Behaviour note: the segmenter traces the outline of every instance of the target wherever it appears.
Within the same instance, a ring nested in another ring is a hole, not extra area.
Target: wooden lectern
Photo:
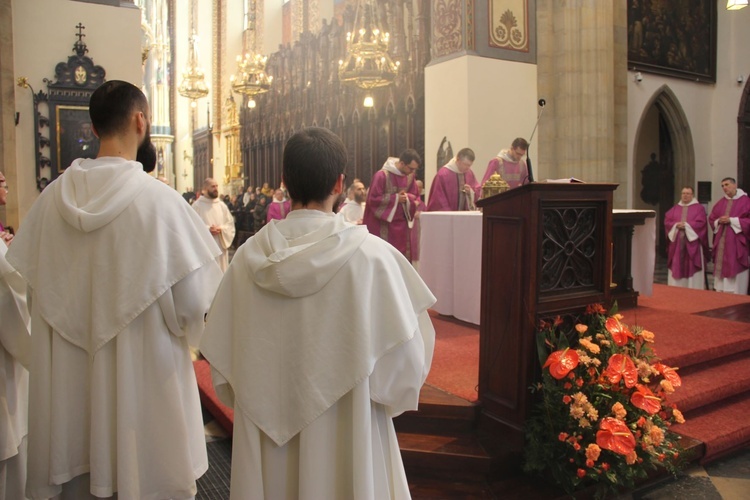
[[[583,184],[532,183],[477,202],[483,210],[483,231],[480,330],[479,399],[481,406],[479,429],[503,442],[503,448],[515,453],[523,449],[523,426],[535,399],[528,389],[539,377],[540,369],[536,347],[536,331],[540,320],[562,316],[571,325],[590,303],[609,304],[612,261],[612,211],[614,184]]]

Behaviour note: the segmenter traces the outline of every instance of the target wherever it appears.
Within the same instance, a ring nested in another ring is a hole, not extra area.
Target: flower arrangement
[[[654,340],[654,333],[639,327],[629,328],[614,310],[609,316],[600,304],[587,307],[583,323],[576,324],[572,340],[558,330],[563,321],[558,316],[553,323],[542,322],[538,334],[538,351],[543,368],[542,381],[531,389],[540,393],[539,402],[526,424],[525,471],[548,476],[570,494],[579,489],[595,486],[599,497],[624,488],[633,488],[637,480],[647,477],[647,470],[663,466],[675,474],[680,465],[679,436],[669,431],[671,424],[684,422],[683,416],[675,406],[667,403],[667,396],[682,384],[676,370],[659,362],[650,346]]]

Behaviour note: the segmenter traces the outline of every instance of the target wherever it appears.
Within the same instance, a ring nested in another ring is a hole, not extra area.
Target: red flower
[[[651,390],[639,383],[636,387],[636,392],[632,393],[631,400],[632,404],[650,414],[655,414],[659,412],[661,408],[661,399],[653,394]]]
[[[608,471],[610,467],[611,466],[607,463],[606,462],[602,463],[602,468],[604,471]]]
[[[657,361],[653,366],[665,379],[671,383],[673,387],[677,387],[681,386],[681,378],[677,373],[675,368],[669,367]]]
[[[564,378],[569,372],[577,367],[579,362],[579,357],[576,351],[568,348],[553,352],[548,358],[543,366],[543,369],[549,367],[550,375],[559,380]]]
[[[597,432],[596,439],[597,444],[601,447],[622,455],[627,455],[635,450],[636,442],[635,438],[625,423],[614,418],[608,417],[604,417],[600,424],[600,430]]]
[[[583,469],[579,468],[577,471],[577,475],[579,478],[583,478],[586,474],[586,471]]]
[[[623,324],[616,317],[610,317],[605,321],[605,326],[607,330],[611,335],[615,343],[619,346],[623,346],[628,343],[628,339],[634,339],[634,336],[627,326]]]
[[[572,398],[567,394],[563,396],[562,400],[564,404],[569,404],[572,400]]]
[[[586,310],[586,314],[606,314],[606,311],[601,304],[591,304],[587,306]]]
[[[559,440],[563,442],[568,438],[568,434],[564,432],[561,432],[558,437]]]
[[[622,379],[624,380],[626,387],[631,388],[636,385],[638,378],[638,372],[636,367],[632,360],[628,356],[621,354],[615,354],[610,357],[607,368],[604,372],[604,374],[609,380],[611,384],[617,384]]]

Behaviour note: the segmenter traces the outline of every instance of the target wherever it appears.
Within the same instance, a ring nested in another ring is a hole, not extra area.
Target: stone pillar
[[[613,182],[622,185],[614,193],[615,208],[625,207],[627,196],[627,15],[626,1],[603,2],[596,0],[579,0],[571,2],[544,1],[538,3],[537,11],[538,35],[538,83],[539,97],[545,98],[547,103],[535,140],[539,168],[552,178],[575,177],[591,182]]]
[[[17,173],[15,119],[15,91],[14,70],[12,0],[0,0],[0,168],[3,172],[10,189],[4,209],[0,208],[0,216],[4,224],[12,226],[17,230],[19,223],[19,178]],[[25,123],[33,123],[33,115],[21,117]]]
[[[502,148],[508,148],[516,137],[529,137],[536,119],[537,82],[535,36],[535,2],[531,0],[495,0],[491,2],[479,2],[471,0],[447,0],[439,2],[430,2],[431,60],[425,70],[425,178],[428,190],[438,167],[437,154],[444,136],[449,140],[454,154],[464,147],[471,147],[476,155],[473,171],[481,181],[488,163]]]

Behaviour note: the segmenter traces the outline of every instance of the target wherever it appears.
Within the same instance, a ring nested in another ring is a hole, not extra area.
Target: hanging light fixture
[[[726,9],[729,10],[739,10],[748,6],[748,0],[728,0],[727,3]]]
[[[200,99],[208,95],[209,91],[205,82],[205,74],[199,64],[197,43],[198,39],[195,29],[195,24],[194,19],[196,7],[194,1],[191,4],[191,35],[189,38],[189,47],[187,67],[182,72],[182,81],[178,88],[178,94],[191,100],[191,107],[196,108],[196,99]]]
[[[248,96],[248,107],[254,107],[254,96],[264,93],[270,89],[273,78],[265,72],[267,57],[257,53],[256,25],[256,1],[250,1],[246,4],[245,25],[245,34],[244,43],[246,52],[244,56],[238,55],[236,59],[237,63],[237,73],[230,76],[231,89],[235,92]]]
[[[189,38],[189,53],[187,66],[182,72],[182,81],[178,89],[178,93],[182,96],[191,99],[191,106],[195,108],[195,100],[205,97],[210,93],[206,85],[204,72],[198,63],[197,46],[197,36],[193,33]]]
[[[368,90],[389,85],[395,80],[400,63],[393,62],[388,52],[390,34],[384,31],[378,23],[378,14],[375,0],[358,0],[354,23],[354,31],[347,34],[347,50],[345,58],[339,61],[339,80],[345,83],[355,85],[360,88]]]

